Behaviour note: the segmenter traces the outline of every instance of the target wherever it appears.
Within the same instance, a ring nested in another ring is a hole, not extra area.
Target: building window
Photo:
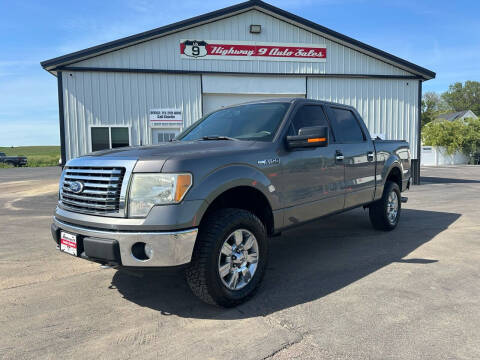
[[[129,129],[125,127],[117,127],[113,128],[114,127],[110,128],[111,132],[111,146],[112,148],[123,147],[129,146]]]
[[[96,151],[110,148],[109,132],[109,128],[107,127],[93,127],[92,126],[91,131],[92,151]]]
[[[91,147],[92,151],[97,151],[107,149],[130,146],[129,137],[129,127],[91,127]]]

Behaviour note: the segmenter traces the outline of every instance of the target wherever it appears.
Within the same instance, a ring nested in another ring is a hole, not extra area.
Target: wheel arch
[[[270,202],[263,192],[256,187],[245,185],[238,185],[226,189],[217,195],[209,204],[202,215],[199,224],[200,227],[209,214],[223,208],[237,208],[249,211],[256,215],[264,224],[267,230],[267,234],[272,235],[275,231],[275,225],[274,214]]]
[[[395,165],[393,166],[392,166],[385,179],[385,185],[386,183],[386,182],[391,181],[395,182],[399,187],[401,192],[402,186],[402,173],[399,165]]]
[[[280,200],[276,190],[269,178],[265,174],[254,167],[242,164],[236,164],[216,169],[198,181],[197,185],[193,187],[192,192],[187,195],[188,200],[201,199],[205,200],[201,210],[198,211],[194,223],[200,226],[207,214],[218,208],[240,208],[250,211],[259,217],[266,226],[268,234],[274,233],[275,224],[280,225],[281,221],[276,221],[273,219],[279,206]]]

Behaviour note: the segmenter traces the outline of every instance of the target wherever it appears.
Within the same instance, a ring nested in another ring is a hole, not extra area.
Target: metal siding
[[[412,75],[407,72],[396,67],[334,42],[257,10],[252,10],[244,13],[138,44],[76,63],[71,66],[126,68],[213,71],[229,72],[233,71],[253,73],[257,72],[272,73],[321,73],[395,75]],[[323,63],[309,63],[303,62],[219,60],[184,59],[180,57],[179,45],[181,39],[191,39],[249,41],[323,44],[327,45],[327,61]],[[249,24],[262,24],[262,34],[249,34]]]
[[[229,94],[306,94],[306,82],[305,77],[289,76],[290,77],[272,76],[262,76],[259,80],[259,76],[239,76],[217,75],[208,74],[202,76],[202,89],[203,93]]]
[[[363,118],[368,128],[371,133],[384,133],[387,140],[405,139],[409,142],[413,160],[417,158],[417,150],[418,98],[418,80],[366,79],[359,79],[313,78],[308,78],[307,98],[336,102],[352,106],[356,108]]]
[[[188,126],[194,121],[201,117],[201,80],[199,75],[134,74],[124,73],[76,72],[70,73],[62,72],[65,122],[65,143],[67,160],[88,153],[90,149],[90,141],[89,126],[94,125],[117,125],[130,126],[131,145],[139,145],[142,138],[142,144],[151,144],[151,138],[148,113],[150,108],[183,108],[184,126]]]

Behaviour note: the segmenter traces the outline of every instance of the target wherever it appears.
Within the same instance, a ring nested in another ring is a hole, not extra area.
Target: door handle
[[[339,161],[343,161],[344,159],[344,155],[339,151],[337,151],[336,154],[336,160]]]
[[[367,156],[368,161],[373,161],[374,159],[374,154],[373,152],[369,152],[368,151]]]

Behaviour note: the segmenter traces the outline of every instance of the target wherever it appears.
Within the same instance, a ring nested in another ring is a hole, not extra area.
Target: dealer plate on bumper
[[[60,238],[60,250],[64,252],[68,253],[72,255],[77,256],[77,236],[72,234],[61,231]]]

